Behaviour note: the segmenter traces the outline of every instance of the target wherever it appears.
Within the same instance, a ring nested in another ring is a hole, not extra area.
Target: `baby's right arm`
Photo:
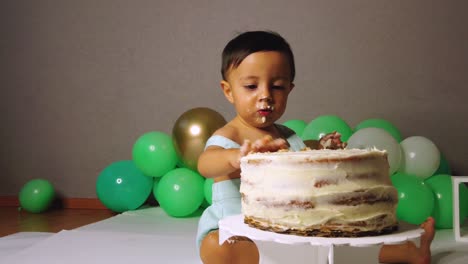
[[[240,168],[237,165],[240,158],[240,149],[235,148],[229,149],[225,149],[221,147],[217,146],[210,146],[201,154],[198,160],[198,170],[200,174],[207,178],[214,178],[225,175],[228,175]]]
[[[198,160],[198,171],[204,176],[208,178],[213,178],[225,175],[228,175],[240,169],[240,158],[251,152],[274,152],[283,149],[287,149],[288,145],[284,139],[274,139],[270,136],[267,136],[252,143],[246,139],[239,149],[225,149],[218,146],[210,146],[201,154]]]

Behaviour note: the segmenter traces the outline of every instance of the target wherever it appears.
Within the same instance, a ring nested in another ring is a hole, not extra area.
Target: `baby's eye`
[[[245,88],[252,90],[257,88],[257,85],[253,84],[249,85],[244,85]]]
[[[284,86],[278,85],[273,85],[272,88],[276,90],[283,90],[286,88]]]

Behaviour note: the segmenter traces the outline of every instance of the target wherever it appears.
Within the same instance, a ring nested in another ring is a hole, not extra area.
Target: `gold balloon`
[[[203,151],[207,140],[215,131],[225,125],[226,121],[222,115],[215,111],[209,108],[200,107],[198,108],[190,109],[182,114],[175,123],[172,132],[173,140],[176,151],[180,159],[187,168],[197,171],[198,158]]]

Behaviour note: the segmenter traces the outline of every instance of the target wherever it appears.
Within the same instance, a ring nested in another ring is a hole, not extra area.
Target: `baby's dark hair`
[[[237,68],[246,57],[253,53],[263,51],[277,51],[285,54],[289,61],[291,77],[291,83],[294,79],[295,75],[295,68],[294,57],[290,46],[286,40],[276,32],[268,31],[250,31],[240,34],[229,42],[224,49],[222,55],[222,62],[221,73],[224,80],[226,80],[227,71]]]

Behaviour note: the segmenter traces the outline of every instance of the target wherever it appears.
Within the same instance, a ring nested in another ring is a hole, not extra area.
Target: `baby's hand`
[[[344,149],[347,145],[347,143],[341,141],[341,134],[335,131],[331,133],[327,134],[321,138],[320,137],[319,144],[319,149],[334,149],[332,150],[340,149]]]
[[[252,144],[249,140],[245,140],[240,149],[238,158],[230,164],[235,168],[238,169],[240,168],[240,159],[248,154],[252,152],[275,152],[282,149],[288,149],[288,145],[286,141],[280,138],[278,139],[274,139],[270,136],[265,136],[264,138],[257,140]]]
[[[282,138],[274,139],[270,136],[266,136],[261,139],[257,140],[253,143],[247,140],[245,140],[243,145],[242,145],[240,149],[240,154],[242,158],[244,156],[251,152],[275,152],[282,149],[287,149],[288,145],[286,141]]]

